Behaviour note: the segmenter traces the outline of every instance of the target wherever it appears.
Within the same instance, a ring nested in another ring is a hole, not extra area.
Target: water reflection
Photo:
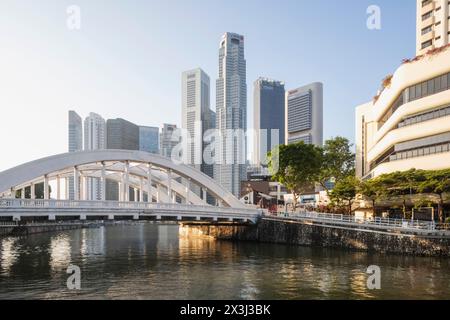
[[[129,224],[118,224],[96,229],[75,230],[37,235],[20,238],[5,238],[0,240],[0,298],[67,299],[318,299],[393,299],[430,299],[437,298],[450,299],[449,260],[366,254],[319,248],[307,248],[268,244],[223,242],[201,237],[191,237],[179,236],[178,225]],[[65,285],[67,278],[66,269],[69,264],[80,265],[82,276],[82,290],[78,292],[68,291]],[[367,290],[367,267],[374,264],[382,268],[382,291]]]
[[[0,264],[1,270],[1,274],[9,275],[10,270],[18,258],[20,248],[19,247],[17,243],[17,239],[13,238],[6,238],[1,241],[1,246],[0,250],[1,256]]]

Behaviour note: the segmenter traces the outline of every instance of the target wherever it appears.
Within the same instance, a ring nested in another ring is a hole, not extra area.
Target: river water
[[[349,252],[335,249],[311,248],[246,242],[236,243],[196,237],[180,237],[178,225],[163,225],[144,223],[108,225],[100,228],[74,230],[41,234],[18,238],[0,238],[0,299],[450,299],[450,259],[407,257]],[[367,267],[375,264],[381,268],[381,290],[371,290],[367,289]],[[71,290],[67,289],[67,269],[70,264],[80,267],[81,290]]]

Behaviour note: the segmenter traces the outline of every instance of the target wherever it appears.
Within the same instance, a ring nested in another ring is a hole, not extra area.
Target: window
[[[403,105],[409,102],[419,99],[450,89],[450,73],[448,73],[429,80],[406,88],[401,92],[399,96],[390,107],[386,111],[381,117],[378,121],[378,129],[380,129],[388,120],[397,109]],[[412,124],[418,122],[427,121],[425,119],[432,119],[436,117],[431,114],[429,116],[428,112],[418,116],[409,117],[415,119],[407,121],[400,122],[399,127]]]
[[[415,87],[410,87],[409,92],[409,100],[411,101],[416,99],[416,92]]]
[[[428,27],[422,29],[422,35],[424,35],[432,31],[432,26],[428,26]]]
[[[427,86],[427,82],[423,82],[421,85],[422,87],[421,92],[422,90],[422,95],[425,96],[428,94]]]
[[[422,97],[422,93],[421,88],[423,87],[419,84],[420,85],[416,85],[415,88],[416,95],[416,99],[418,99]]]
[[[449,88],[448,77],[448,75],[445,75],[441,76],[441,84],[442,90],[445,90]]]
[[[427,13],[423,15],[422,16],[422,21],[424,21],[432,16],[432,11],[431,11]]]
[[[422,7],[424,7],[432,2],[432,0],[426,0],[422,1]]]
[[[432,46],[432,40],[429,40],[423,43],[422,44],[422,49],[424,49],[428,47]]]
[[[435,92],[437,92],[441,91],[441,78],[439,77],[434,79]]]

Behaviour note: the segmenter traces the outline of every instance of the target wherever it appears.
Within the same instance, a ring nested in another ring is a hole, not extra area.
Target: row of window
[[[408,117],[402,121],[398,124],[398,128],[400,128],[408,126],[427,121],[447,116],[450,116],[450,106],[449,106],[437,109],[427,112]]]
[[[441,153],[448,152],[450,151],[450,143],[445,143],[437,145],[424,147],[406,151],[398,152],[394,154],[389,157],[389,161],[393,161],[402,160],[419,157],[435,154]]]
[[[392,161],[401,160],[429,155],[432,154],[446,152],[450,151],[450,132],[446,132],[440,134],[403,142],[397,144],[390,148],[375,160],[370,163],[370,172],[380,164]]]
[[[409,87],[404,90],[394,102],[378,122],[378,129],[380,129],[384,124],[392,115],[399,107],[405,104],[422,98],[428,96],[450,89],[450,72],[440,76]]]

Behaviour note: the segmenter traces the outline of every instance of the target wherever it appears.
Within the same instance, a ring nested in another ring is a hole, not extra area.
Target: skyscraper
[[[107,137],[106,141],[107,149],[137,150],[139,150],[139,138],[140,134],[138,126],[126,120],[119,118],[117,119],[108,119],[106,123],[107,133]]]
[[[164,124],[160,135],[160,154],[165,157],[171,158],[172,150],[179,142],[177,141],[172,141],[172,137],[174,132],[177,128],[177,126],[173,124]]]
[[[416,49],[417,55],[421,55],[432,49],[444,46],[449,44],[450,30],[449,26],[450,12],[450,6],[447,0],[417,0],[417,6]]]
[[[88,117],[84,120],[84,150],[90,150],[105,149],[106,145],[105,139],[106,129],[106,123],[104,119],[99,115],[95,113],[90,113]],[[86,194],[85,199],[92,200],[101,200],[102,191],[101,188],[101,184],[98,178],[89,178],[85,177],[86,185],[82,187],[84,187]]]
[[[258,165],[265,161],[267,153],[280,144],[284,144],[285,140],[285,88],[283,82],[262,78],[260,78],[254,82],[254,122],[255,136],[253,156],[255,165]],[[278,130],[278,138],[276,133],[271,130]],[[272,137],[277,140],[272,142]]]
[[[203,157],[204,146],[203,137],[206,130],[214,128],[215,124],[211,123],[212,117],[210,107],[210,77],[202,70],[198,68],[190,71],[183,72],[182,77],[182,128],[187,130],[191,138],[191,142],[188,146],[187,155],[187,164],[192,166],[203,172],[212,176],[211,165],[204,164]]]
[[[221,136],[221,139],[214,169],[214,179],[229,191],[238,197],[240,194],[240,182],[246,178],[246,142],[245,133],[247,126],[247,96],[246,73],[246,61],[244,55],[244,37],[234,33],[225,33],[222,38],[219,49],[219,71],[218,78],[216,82],[216,126]]]
[[[74,111],[69,111],[68,116],[69,114],[68,131],[68,151],[70,152],[74,152],[78,151],[83,150],[83,145],[82,118]]]
[[[296,89],[291,90],[286,93],[286,105],[285,138],[286,144],[296,143],[302,141],[308,144],[314,144],[320,146],[323,144],[323,83],[313,83]]]
[[[139,128],[139,150],[155,154],[159,154],[159,138],[160,140],[159,132],[159,128],[157,127],[141,126]]]
[[[83,141],[82,122],[82,118],[74,111],[69,111],[68,116],[68,152],[74,152],[79,151],[83,149]],[[74,200],[74,182],[73,177],[69,177],[67,186],[68,190],[67,191],[67,195],[69,200]]]

